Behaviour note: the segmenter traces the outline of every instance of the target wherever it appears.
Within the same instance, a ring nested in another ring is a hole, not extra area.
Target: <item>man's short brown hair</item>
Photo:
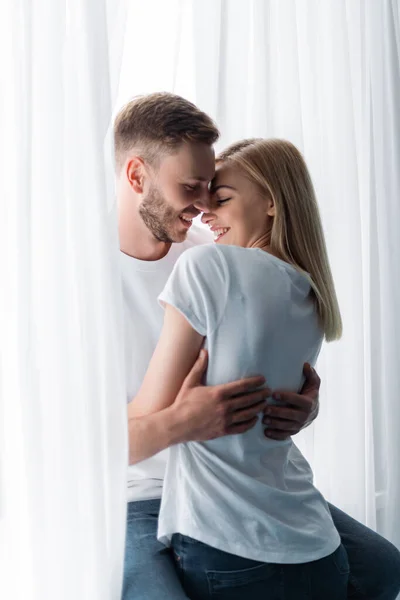
[[[135,150],[146,160],[153,164],[164,154],[173,152],[184,142],[201,142],[211,146],[216,142],[219,136],[219,132],[215,124],[209,116],[187,100],[175,94],[163,92],[136,97],[123,107],[115,119],[114,128],[115,157],[117,172],[121,169],[128,152]]]

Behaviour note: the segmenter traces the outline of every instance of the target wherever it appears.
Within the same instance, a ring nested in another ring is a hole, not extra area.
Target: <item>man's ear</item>
[[[126,164],[126,173],[127,179],[132,189],[138,194],[143,193],[145,173],[145,168],[143,160],[139,157],[132,157]]]

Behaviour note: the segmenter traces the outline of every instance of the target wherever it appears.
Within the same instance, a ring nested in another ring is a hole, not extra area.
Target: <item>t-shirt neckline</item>
[[[120,254],[122,255],[122,260],[127,264],[135,271],[143,271],[152,272],[156,271],[161,270],[168,264],[173,261],[178,250],[178,248],[181,244],[177,243],[173,243],[165,256],[157,260],[151,261],[147,261],[136,258],[129,255],[120,250]]]

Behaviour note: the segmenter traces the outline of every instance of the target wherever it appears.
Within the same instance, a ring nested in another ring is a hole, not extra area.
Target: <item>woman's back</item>
[[[282,442],[266,439],[261,421],[245,434],[229,436],[206,442],[192,442],[171,447],[165,480],[159,526],[159,537],[164,541],[169,539],[170,533],[179,532],[225,551],[256,560],[279,563],[292,563],[316,560],[333,552],[340,542],[325,501],[313,486],[311,469],[291,439]],[[219,384],[256,374],[265,375],[269,387],[297,390],[301,387],[303,362],[315,363],[323,338],[307,278],[291,266],[260,249],[231,246],[208,245],[189,250],[180,258],[160,299],[180,309],[196,329],[205,336],[209,357],[207,384]]]
[[[323,338],[314,303],[310,296],[310,285],[307,277],[289,264],[258,248],[244,248],[237,246],[214,246],[208,249],[208,258],[217,253],[225,263],[225,283],[226,297],[225,306],[221,303],[222,318],[217,328],[206,340],[210,356],[207,384],[211,385],[231,381],[235,378],[248,376],[255,373],[260,373],[265,376],[269,387],[275,389],[281,387],[294,390],[300,389],[304,361],[314,363],[318,355]]]

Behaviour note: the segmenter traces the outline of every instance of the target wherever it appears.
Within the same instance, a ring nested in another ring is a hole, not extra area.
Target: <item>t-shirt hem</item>
[[[196,530],[182,528],[178,531],[163,533],[160,532],[157,536],[158,540],[166,546],[170,546],[171,538],[173,533],[180,533],[219,550],[248,559],[260,562],[282,564],[299,564],[311,562],[325,558],[337,550],[341,543],[339,533],[327,544],[312,553],[308,553],[303,550],[288,552],[286,549],[278,552],[266,552],[260,548],[248,547],[242,544],[236,544],[226,543],[215,537]]]

